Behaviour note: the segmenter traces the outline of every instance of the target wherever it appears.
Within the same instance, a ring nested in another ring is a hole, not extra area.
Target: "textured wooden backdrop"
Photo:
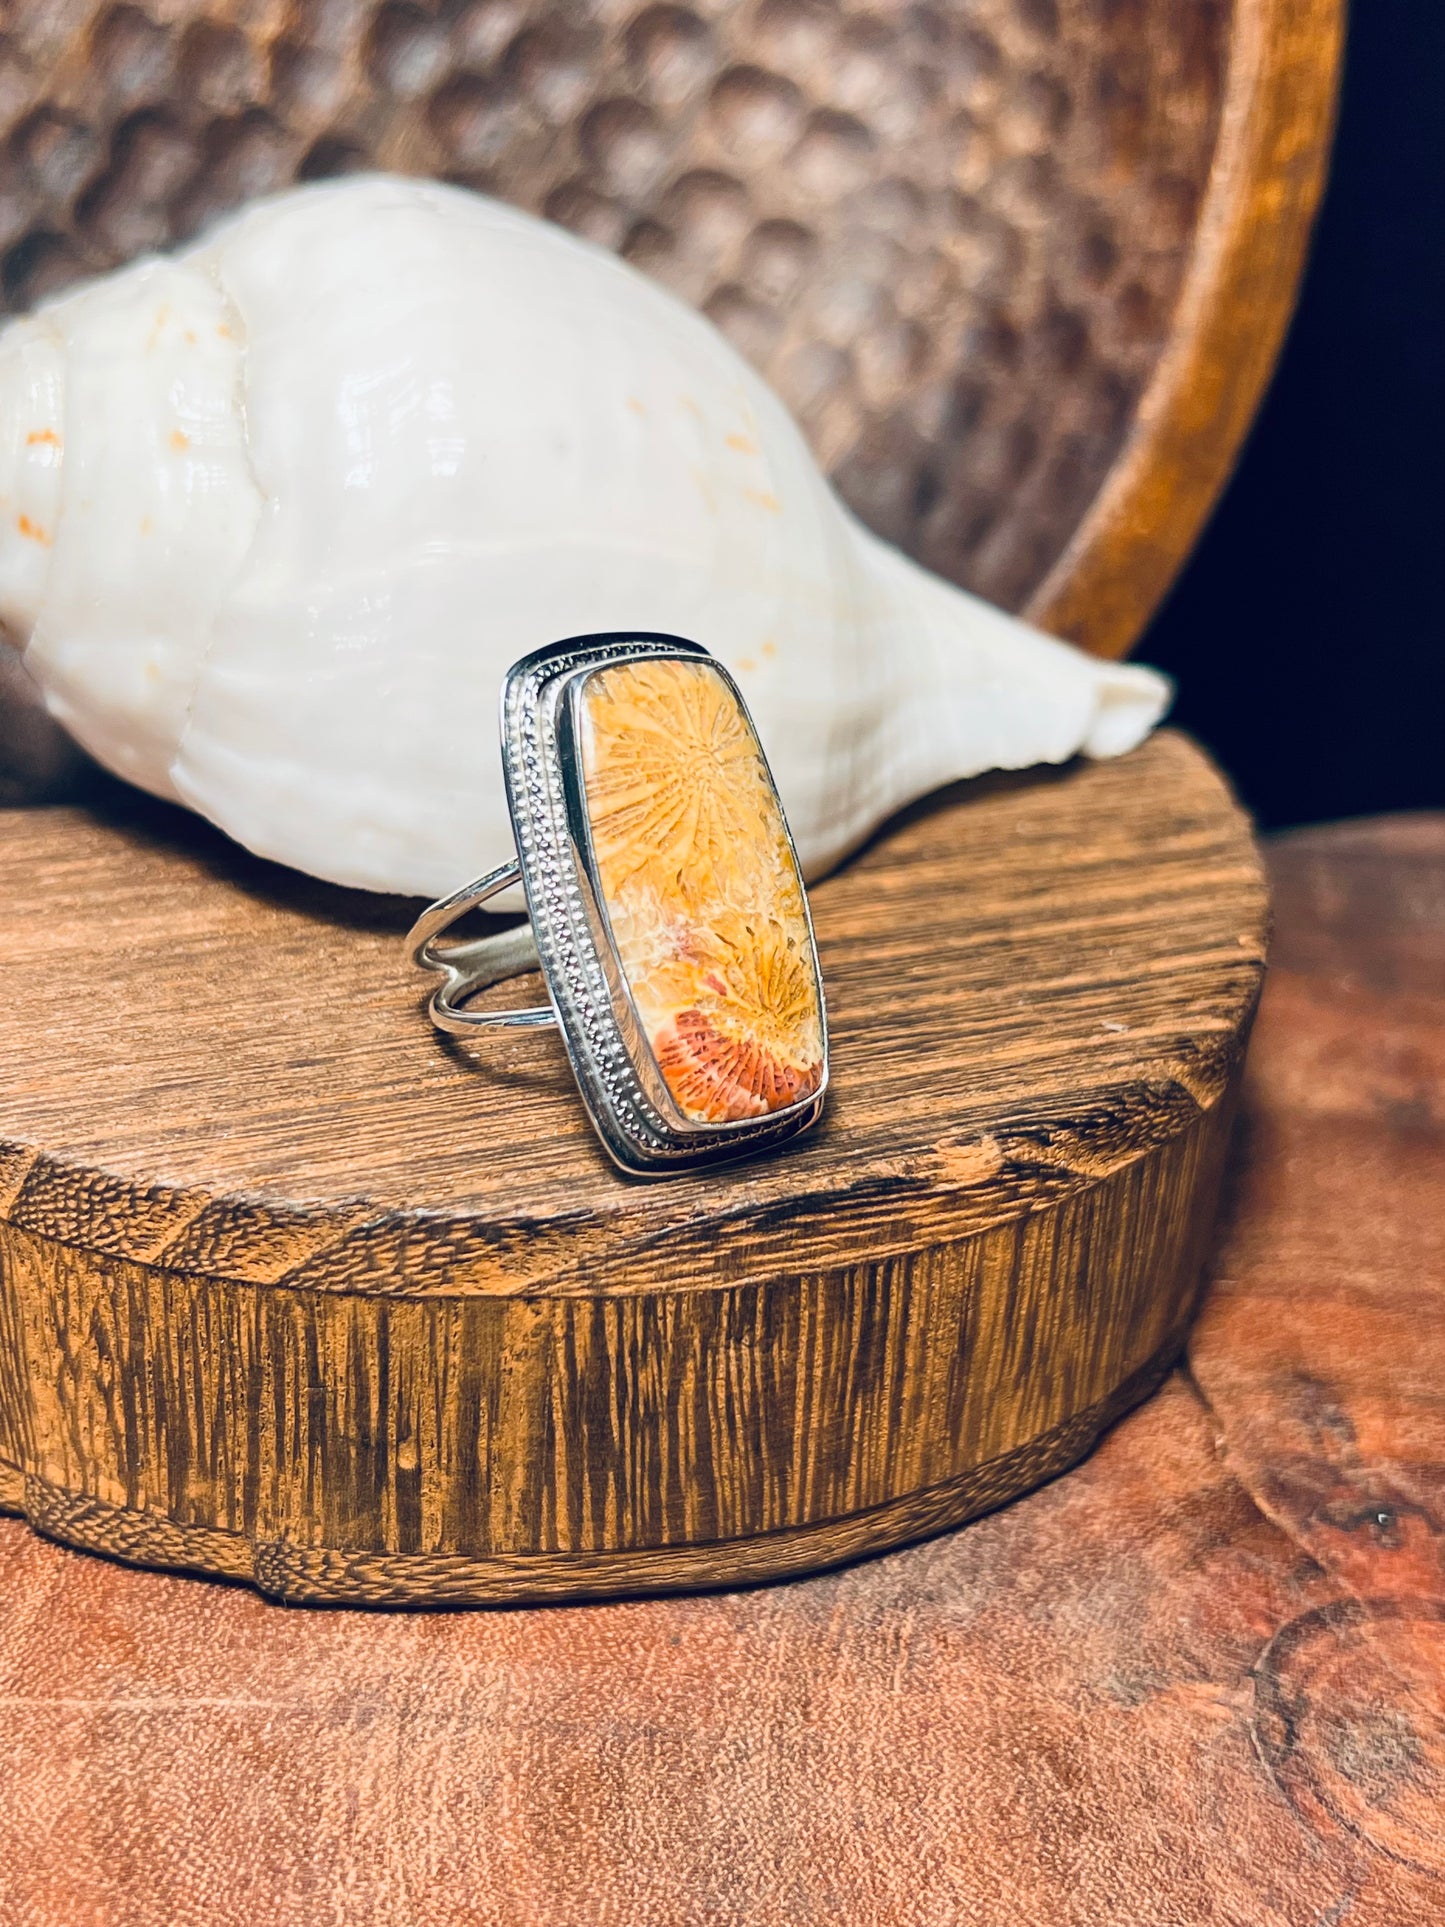
[[[1183,1368],[1069,1477],[949,1536],[832,1575],[736,1594],[481,1614],[280,1613],[242,1589],[129,1570],[52,1546],[0,1519],[0,1927],[702,1927],[1165,1927],[1434,1927],[1445,1911],[1445,933],[1445,818],[1303,833],[1274,846],[1277,934],[1244,1095],[1242,1148],[1206,1302]]]
[[[11,307],[179,237],[248,196],[365,164],[435,174],[502,195],[614,248],[710,314],[779,389],[845,496],[873,526],[937,569],[1073,638],[1112,653],[1128,648],[1183,557],[1244,433],[1288,315],[1328,143],[1340,31],[1338,0],[952,0],[941,6],[790,0],[57,0],[10,9],[0,35],[0,288]]]

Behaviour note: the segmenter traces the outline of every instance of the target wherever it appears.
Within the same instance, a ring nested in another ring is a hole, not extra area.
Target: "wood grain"
[[[0,1927],[751,1927],[1427,1927],[1445,1917],[1439,1814],[1445,1797],[1445,1321],[1441,1315],[1445,1082],[1445,817],[1304,833],[1273,846],[1277,932],[1240,1108],[1244,1136],[1189,1363],[1071,1474],[964,1529],[832,1574],[749,1591],[485,1614],[277,1613],[252,1593],[77,1556],[0,1519]]]
[[[1328,149],[1343,9],[1340,0],[957,0],[945,7],[718,0],[475,0],[471,5],[391,0],[63,0],[7,19],[0,110],[7,193],[0,214],[0,297],[10,308],[179,238],[248,196],[364,165],[440,176],[503,196],[615,249],[714,319],[778,389],[843,495],[871,526],[938,571],[1095,649],[1118,654],[1132,643],[1190,546],[1239,446],[1286,324]]]
[[[0,843],[0,889],[15,912],[0,945],[0,1033],[8,1078],[0,1107],[0,1451],[9,1499],[52,1535],[119,1555],[248,1576],[281,1598],[474,1599],[701,1584],[822,1564],[943,1527],[1059,1470],[1163,1372],[1183,1338],[1212,1216],[1234,1087],[1262,966],[1264,887],[1244,821],[1203,756],[1168,733],[1122,761],[966,786],[910,814],[814,896],[838,1091],[818,1132],[778,1158],[649,1186],[619,1179],[591,1135],[555,1035],[523,1032],[469,1056],[429,1030],[398,942],[410,909],[348,896],[249,859],[196,821],[107,786],[97,807],[12,814]]]

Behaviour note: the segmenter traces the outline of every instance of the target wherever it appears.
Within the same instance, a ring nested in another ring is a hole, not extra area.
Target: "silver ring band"
[[[406,940],[412,964],[442,974],[444,980],[429,999],[428,1012],[436,1027],[454,1035],[466,1035],[479,1028],[533,1028],[554,1025],[557,1020],[551,1004],[500,1011],[472,1011],[462,1007],[468,998],[496,983],[541,967],[530,923],[437,949],[434,940],[461,917],[521,880],[520,866],[515,859],[430,906],[414,924]]]

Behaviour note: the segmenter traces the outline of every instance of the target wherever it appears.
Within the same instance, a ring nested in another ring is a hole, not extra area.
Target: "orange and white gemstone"
[[[817,1093],[824,1075],[823,1008],[799,873],[773,784],[752,727],[726,679],[708,662],[657,658],[594,671],[579,692],[580,760],[596,880],[620,964],[657,1068],[681,1114],[693,1123],[735,1122],[780,1111]]]

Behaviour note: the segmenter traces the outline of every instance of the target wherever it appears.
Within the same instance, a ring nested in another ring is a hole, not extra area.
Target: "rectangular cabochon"
[[[620,965],[657,1067],[681,1114],[692,1123],[724,1123],[762,1117],[804,1101],[819,1090],[824,1070],[822,1003],[800,879],[776,793],[753,730],[726,679],[708,662],[659,659],[594,670],[581,685],[577,706],[581,772],[596,878]]]

